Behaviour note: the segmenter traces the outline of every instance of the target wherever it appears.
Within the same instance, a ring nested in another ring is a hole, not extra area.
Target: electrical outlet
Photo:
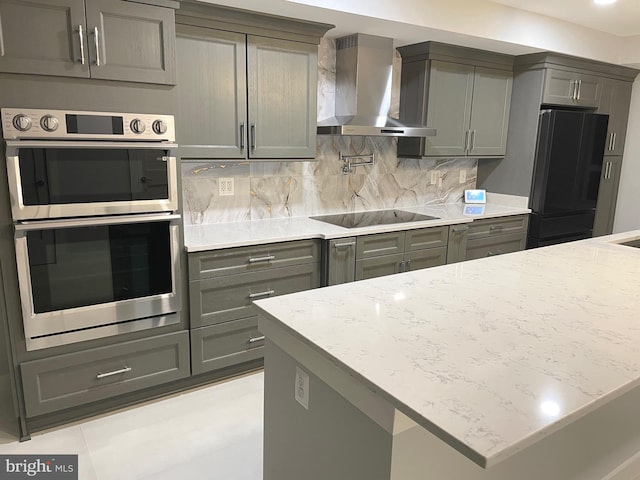
[[[219,196],[234,196],[234,178],[229,177],[225,178],[219,178]]]
[[[309,406],[309,375],[303,370],[296,366],[295,389],[295,400],[308,410]]]
[[[435,171],[431,171],[431,184],[434,185],[438,183],[439,177],[439,172],[434,170]]]
[[[459,182],[460,184],[464,184],[466,181],[466,171],[465,169],[461,169],[459,173]]]

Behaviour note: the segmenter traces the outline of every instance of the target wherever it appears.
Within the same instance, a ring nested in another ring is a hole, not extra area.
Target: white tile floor
[[[0,452],[4,454],[59,454],[70,453],[79,454],[79,479],[84,480],[157,480],[191,479],[206,480],[262,480],[263,373],[259,372],[92,419],[42,433],[33,434],[30,441],[19,443],[0,436]]]

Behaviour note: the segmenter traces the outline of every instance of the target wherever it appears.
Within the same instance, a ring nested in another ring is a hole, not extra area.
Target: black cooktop
[[[346,228],[354,228],[390,224],[394,224],[439,219],[439,217],[432,216],[398,210],[381,210],[377,211],[372,211],[316,216],[310,218]]]

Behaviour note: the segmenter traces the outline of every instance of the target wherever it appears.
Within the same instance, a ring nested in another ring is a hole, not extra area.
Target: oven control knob
[[[23,114],[19,114],[14,117],[12,121],[13,125],[17,130],[22,132],[27,131],[31,128],[32,124],[31,119],[27,115]]]
[[[143,121],[139,119],[135,119],[131,121],[130,126],[131,129],[133,133],[139,134],[143,133],[145,131],[146,127]]]
[[[51,115],[44,115],[40,120],[41,127],[46,131],[49,132],[53,132],[57,129],[59,125],[59,121],[58,120],[55,116]]]
[[[167,131],[167,127],[166,123],[162,120],[155,120],[152,125],[152,127],[153,131],[157,134],[163,134]]]

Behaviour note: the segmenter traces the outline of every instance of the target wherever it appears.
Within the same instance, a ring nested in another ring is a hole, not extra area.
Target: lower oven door
[[[179,230],[180,216],[176,214],[151,214],[62,220],[25,222],[16,225],[15,243],[25,336],[28,350],[41,348],[179,322],[179,313],[181,306],[179,268]]]

